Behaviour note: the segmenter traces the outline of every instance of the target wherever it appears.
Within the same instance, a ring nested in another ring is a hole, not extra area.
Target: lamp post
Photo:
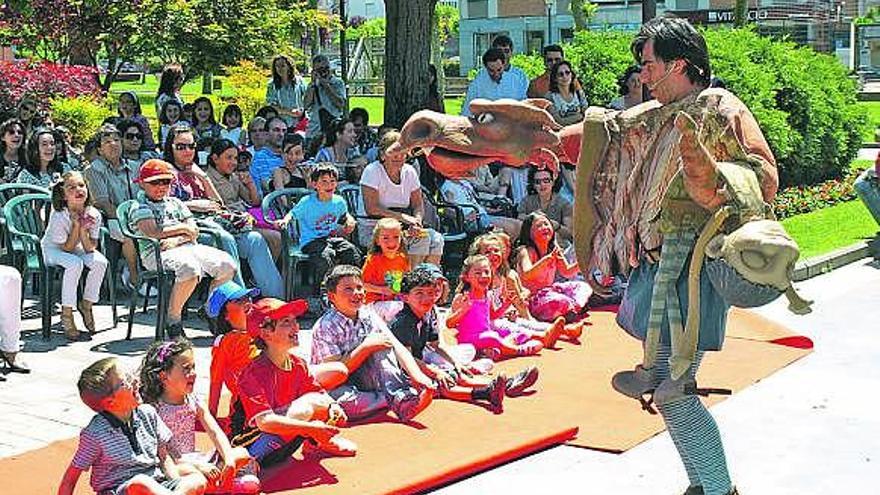
[[[546,6],[547,18],[547,41],[545,45],[548,45],[552,43],[552,18],[551,14],[552,8],[556,0],[543,0]]]

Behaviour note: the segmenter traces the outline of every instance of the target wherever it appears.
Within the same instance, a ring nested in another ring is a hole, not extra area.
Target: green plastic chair
[[[295,218],[290,221],[286,229],[281,229],[282,237],[282,278],[284,282],[284,295],[286,300],[292,299],[295,293],[295,285],[296,275],[300,273],[300,263],[308,260],[308,256],[302,252],[299,246],[299,234],[298,225]],[[294,205],[303,197],[311,193],[307,188],[288,188],[275,191],[265,196],[262,202],[262,214],[267,221],[283,218]]]
[[[163,340],[170,296],[170,292],[174,281],[175,275],[173,271],[164,270],[161,257],[161,252],[159,240],[138,234],[132,231],[129,226],[129,218],[132,205],[136,204],[137,200],[129,200],[117,206],[117,215],[123,235],[135,242],[138,252],[138,262],[139,280],[147,283],[147,294],[154,285],[158,289],[157,308],[157,314],[155,336],[155,340]],[[144,267],[141,256],[140,242],[151,244],[153,248],[157,270],[148,270]],[[132,333],[136,303],[139,295],[137,290],[130,290],[128,314],[128,324],[126,340],[130,339]],[[145,312],[149,298],[144,295],[144,310]]]
[[[36,185],[16,183],[9,183],[5,184],[0,184],[0,209],[12,198],[26,194],[41,194],[50,195],[50,191],[46,188]],[[3,258],[8,265],[20,268],[20,262],[16,257],[16,253],[20,253],[22,250],[20,243],[12,241],[11,236],[7,235],[6,223],[6,218],[3,214],[0,218],[0,245],[5,250]]]

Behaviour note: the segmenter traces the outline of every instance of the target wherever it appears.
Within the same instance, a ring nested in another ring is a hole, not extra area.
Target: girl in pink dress
[[[200,472],[209,480],[207,493],[258,493],[260,489],[259,481],[254,474],[245,474],[235,477],[237,471],[250,463],[251,459],[246,449],[241,447],[233,448],[221,428],[204,403],[197,398],[193,392],[196,376],[192,344],[184,339],[154,343],[147,351],[140,370],[140,394],[144,402],[153,405],[163,421],[173,433],[171,444],[181,473]],[[215,455],[196,451],[195,433],[197,419],[218,451]]]
[[[458,342],[472,344],[479,351],[491,358],[536,354],[544,348],[553,346],[563,330],[565,320],[560,318],[545,331],[536,330],[503,317],[510,305],[509,301],[493,301],[489,293],[493,277],[489,259],[484,255],[472,255],[465,260],[458,289],[446,322],[448,328],[456,328]]]
[[[524,219],[516,254],[516,268],[525,287],[531,291],[532,296],[529,300],[529,311],[538,320],[548,322],[560,317],[572,322],[582,320],[586,315],[587,302],[592,294],[592,290],[587,282],[580,280],[567,280],[557,281],[558,277],[569,279],[576,277],[580,272],[577,262],[569,263],[556,241],[555,232],[549,219],[542,212],[532,212]]]

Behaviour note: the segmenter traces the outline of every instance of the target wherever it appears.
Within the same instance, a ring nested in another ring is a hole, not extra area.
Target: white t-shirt
[[[65,208],[61,211],[57,211],[53,208],[51,212],[45,232],[41,242],[42,246],[50,246],[59,247],[67,242],[72,226],[69,210]],[[100,229],[102,222],[100,213],[93,207],[86,207],[86,214],[92,218],[92,225],[89,231],[89,235],[93,240],[97,240],[100,236]],[[82,249],[81,241],[76,247],[76,249]]]
[[[404,164],[401,173],[401,179],[399,184],[393,182],[389,177],[383,165],[376,161],[367,165],[362,174],[360,184],[377,190],[379,194],[379,203],[382,208],[405,208],[410,206],[410,199],[413,191],[420,190],[421,186],[418,174],[414,167],[408,163]],[[361,214],[366,214],[364,210]]]

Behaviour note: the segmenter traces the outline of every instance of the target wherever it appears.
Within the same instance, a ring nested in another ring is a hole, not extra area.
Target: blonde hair
[[[496,244],[500,246],[502,250],[502,260],[499,269],[499,274],[503,276],[508,274],[511,269],[509,260],[511,252],[510,238],[505,232],[494,232],[483,234],[476,238],[470,247],[468,253],[470,255],[482,254],[485,247],[490,244]]]
[[[388,148],[393,144],[398,141],[401,136],[400,132],[395,130],[386,132],[380,139],[378,144],[379,154],[384,155]]]
[[[478,263],[485,262],[491,265],[488,256],[481,254],[472,254],[464,260],[461,272],[459,278],[459,284],[456,290],[456,294],[471,290],[470,284],[467,280],[467,276],[472,267]]]
[[[372,253],[381,253],[382,251],[378,244],[378,239],[382,230],[396,230],[400,232],[402,237],[402,232],[403,228],[401,223],[397,219],[386,217],[379,220],[378,221],[374,228],[372,238],[372,245],[370,251]],[[401,241],[401,248],[403,247],[403,243]]]
[[[99,412],[103,410],[103,401],[113,393],[110,382],[110,376],[112,371],[117,370],[118,360],[114,357],[108,357],[97,361],[83,370],[77,383],[78,388],[81,399],[88,407],[94,411]]]

